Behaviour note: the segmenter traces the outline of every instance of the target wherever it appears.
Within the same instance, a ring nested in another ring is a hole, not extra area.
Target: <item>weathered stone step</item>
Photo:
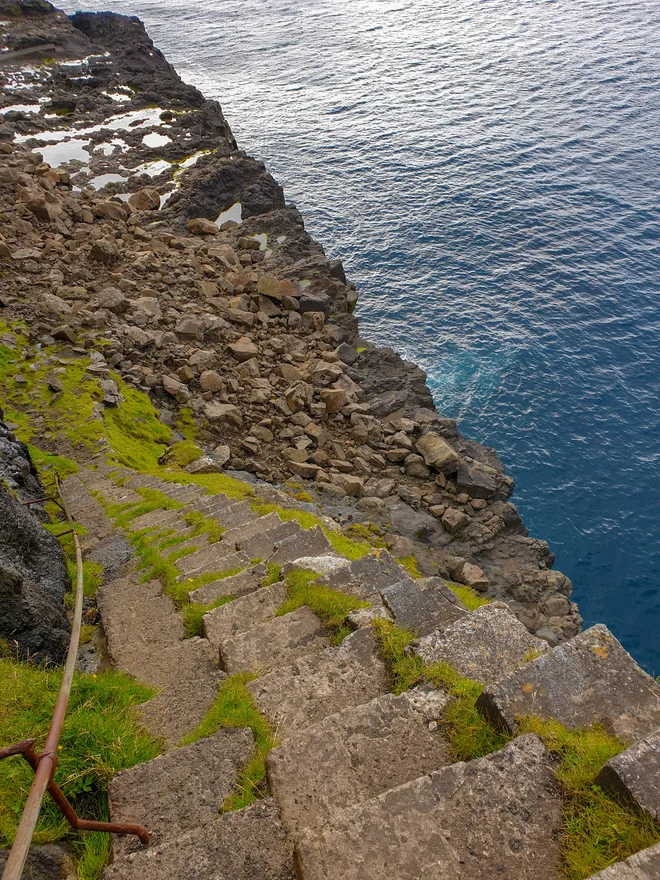
[[[171,510],[158,508],[154,510],[130,520],[128,527],[130,531],[137,531],[148,528],[156,529],[161,528],[176,527],[182,523],[180,510]]]
[[[254,513],[248,501],[241,501],[223,508],[212,516],[227,530],[228,530],[259,519],[258,514]]]
[[[278,583],[269,587],[257,590],[213,610],[204,615],[203,620],[204,635],[212,646],[218,650],[222,641],[247,631],[259,624],[272,618],[285,601],[287,596],[286,584]]]
[[[227,569],[231,567],[219,563],[219,560],[235,555],[233,544],[227,544],[222,540],[208,545],[195,552],[176,560],[176,566],[184,574],[197,569],[218,570]]]
[[[172,529],[176,536],[184,539],[179,543],[168,548],[163,551],[166,555],[183,550],[201,550],[209,545],[208,533],[194,534],[195,528],[187,528],[180,531]]]
[[[329,641],[322,633],[321,621],[306,605],[281,617],[275,617],[234,636],[221,638],[219,645],[220,665],[229,674],[245,671],[269,670],[289,664],[299,658],[321,652],[329,646]]]
[[[296,845],[299,876],[304,880],[429,880],[463,879],[490,880],[498,876],[510,880],[537,880],[541,876],[554,879],[558,876],[561,803],[552,766],[542,742],[532,734],[514,740],[497,753],[466,763],[456,763],[391,790],[364,803],[341,811],[320,830],[305,830]]]
[[[291,849],[282,826],[275,801],[268,799],[257,802],[242,810],[226,813],[214,821],[182,834],[173,840],[135,853],[104,870],[103,880],[209,880],[294,880]]]
[[[297,521],[282,522],[278,525],[265,531],[260,532],[244,540],[237,542],[237,547],[247,554],[251,559],[260,558],[269,560],[276,551],[278,544],[287,539],[303,534],[304,531]]]
[[[660,686],[653,678],[643,671],[604,625],[598,624],[553,649],[485,689],[478,701],[479,707],[492,722],[512,732],[517,728],[516,717],[532,714],[544,718],[554,718],[569,728],[587,727],[596,722],[604,722],[623,742],[632,742],[643,737],[660,725]]]
[[[138,822],[148,829],[152,845],[176,837],[181,833],[213,818],[235,786],[239,770],[254,752],[254,739],[250,729],[225,729],[193,744],[172,750],[155,759],[126,770],[111,779],[109,785],[109,803],[111,820],[117,822]],[[114,862],[143,847],[135,837],[118,835],[113,838]]]
[[[461,618],[438,632],[428,634],[411,645],[411,652],[421,657],[427,663],[446,661],[462,675],[485,684],[494,682],[521,666],[527,661],[550,650],[547,643],[531,635],[524,626],[508,609],[504,603],[494,602],[471,613],[463,613]]]
[[[397,625],[423,636],[434,631],[441,630],[463,617],[467,613],[445,594],[449,588],[432,585],[423,590],[417,582],[407,577],[381,590],[381,595],[385,605],[391,612]]]
[[[215,600],[229,596],[238,597],[248,594],[260,588],[262,583],[268,574],[268,570],[265,564],[258,564],[247,568],[237,574],[208,583],[190,593],[190,601],[200,604],[209,604]]]
[[[596,780],[597,784],[610,792],[627,806],[632,806],[647,813],[660,823],[660,727],[648,735],[608,761],[600,771]]]
[[[132,656],[143,659],[145,646],[154,651],[161,647],[166,647],[184,638],[185,633],[182,621],[175,611],[175,606],[169,597],[162,595],[162,584],[155,580],[137,586],[133,578],[119,578],[102,585],[97,593],[97,603],[103,619],[106,638],[111,657],[118,662],[121,656],[122,668],[129,672],[133,666]],[[130,638],[125,639],[125,633],[130,633]]]
[[[207,494],[202,496],[188,505],[189,509],[203,514],[207,516],[213,516],[230,507],[236,504],[236,499],[228,497],[222,494],[214,495]]]
[[[329,821],[338,810],[363,801],[448,764],[445,741],[434,723],[449,699],[443,692],[414,690],[398,696],[386,694],[364,705],[350,708],[329,716],[319,723],[293,734],[271,752],[267,761],[269,782],[279,804],[284,824],[294,837],[305,828],[317,828]]]
[[[393,558],[386,550],[377,550],[351,562],[349,566],[337,570],[323,577],[323,582],[330,587],[355,596],[360,599],[372,601],[387,587],[407,578],[405,570]]]
[[[194,579],[208,573],[230,571],[237,569],[245,568],[250,565],[250,560],[243,552],[229,553],[227,556],[214,549],[217,545],[209,545],[207,549],[213,551],[206,557],[206,562],[202,562],[201,556],[198,561],[200,563],[198,567],[184,571],[177,579],[178,582],[183,582],[189,579]],[[182,557],[182,559],[177,561],[177,565],[187,559],[199,554],[190,554],[190,557]]]
[[[273,563],[282,565],[293,562],[302,557],[329,555],[335,555],[332,548],[320,527],[316,526],[311,529],[303,530],[302,534],[298,534],[277,542],[275,551],[268,560]]]
[[[273,512],[261,517],[255,516],[255,518],[242,525],[227,530],[223,536],[223,542],[235,549],[240,549],[241,543],[247,540],[255,535],[281,525],[282,521],[276,513]]]
[[[660,876],[660,843],[639,852],[626,860],[615,864],[592,876],[588,880],[657,880]]]
[[[294,730],[308,726],[344,708],[368,702],[388,690],[388,676],[370,629],[361,629],[347,637],[339,647],[327,649],[320,654],[302,658],[247,685],[259,707],[277,726],[281,739]]]

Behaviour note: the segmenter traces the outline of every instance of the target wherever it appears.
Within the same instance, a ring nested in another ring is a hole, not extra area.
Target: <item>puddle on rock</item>
[[[169,136],[160,134],[157,132],[151,132],[143,137],[142,141],[145,146],[153,148],[163,146],[171,142],[171,138]]]
[[[90,158],[90,154],[85,148],[89,146],[90,140],[73,139],[72,140],[63,142],[48,146],[37,148],[37,151],[42,155],[45,162],[55,168],[72,160],[77,160],[85,164],[89,164]]]
[[[268,239],[268,235],[265,233],[261,234],[256,234],[250,237],[259,242],[261,251],[265,251],[267,247]]]
[[[229,208],[219,214],[215,221],[214,221],[219,229],[225,223],[232,220],[238,224],[242,223],[242,204],[238,202],[235,203]]]
[[[88,181],[84,186],[90,186],[96,190],[100,190],[109,183],[118,182],[125,182],[127,177],[116,173],[108,173],[106,174],[100,175]]]
[[[131,170],[133,175],[145,174],[150,177],[156,177],[172,168],[172,163],[165,160],[155,160],[155,161],[144,163]]]
[[[16,104],[0,109],[0,114],[6,114],[10,112],[39,113],[41,106],[40,104]]]

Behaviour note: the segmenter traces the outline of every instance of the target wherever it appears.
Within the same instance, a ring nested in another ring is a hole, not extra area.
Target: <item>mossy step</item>
[[[197,568],[190,569],[177,577],[177,583],[181,583],[218,572],[237,574],[241,569],[246,568],[250,565],[250,560],[245,554],[240,552],[236,553],[229,553],[226,557],[219,554],[210,553],[205,562]],[[215,544],[210,544],[205,550],[213,550]],[[185,555],[182,559],[188,559]]]
[[[326,649],[319,654],[304,657],[250,683],[248,687],[261,711],[265,713],[276,727],[281,738],[292,732],[320,721],[327,716],[347,707],[366,703],[389,690],[389,682],[385,665],[379,656],[374,638],[369,629],[361,629],[347,637],[339,647]]]
[[[630,743],[647,735],[660,725],[660,684],[643,671],[604,625],[598,624],[523,666],[493,685],[488,686],[479,698],[478,706],[495,725],[512,732],[517,729],[519,716],[535,715],[543,719],[555,719],[569,729],[588,727],[595,722],[603,722],[622,741]]]
[[[301,533],[277,542],[275,551],[269,558],[270,563],[282,565],[294,562],[298,559],[304,557],[330,555],[336,555],[320,527],[316,526],[311,529],[305,530]]]
[[[268,569],[265,564],[258,564],[249,567],[237,574],[213,581],[191,592],[190,597],[191,602],[205,605],[228,596],[239,597],[257,590],[268,575]]]
[[[241,525],[228,529],[223,536],[223,543],[230,544],[235,549],[240,549],[240,544],[259,533],[281,525],[282,521],[276,513],[273,512],[261,517],[255,516],[255,518]]]
[[[322,625],[320,620],[306,605],[294,611],[260,623],[246,631],[232,636],[222,636],[219,641],[220,666],[229,674],[240,672],[258,672],[262,670],[272,670],[289,664],[299,658],[319,653],[329,646],[329,640],[322,633]]]
[[[188,578],[195,578],[209,572],[232,571],[239,568],[244,568],[250,564],[250,559],[242,552],[234,552],[232,548],[224,546],[224,542],[220,541],[209,545],[198,551],[176,560],[176,566],[182,573],[176,580],[180,582]]]
[[[205,636],[213,647],[219,650],[220,645],[224,640],[245,632],[275,616],[278,610],[287,599],[287,586],[283,583],[277,583],[272,586],[254,591],[206,613],[203,618],[203,630]],[[237,574],[234,578],[241,577]]]
[[[201,513],[205,515],[211,516],[237,503],[235,498],[229,498],[222,494],[214,495],[206,494],[189,504],[190,509]]]
[[[466,613],[444,594],[449,588],[430,586],[424,589],[408,576],[401,580],[382,589],[381,596],[386,607],[390,610],[397,625],[423,635],[442,629],[463,617]]]
[[[512,880],[535,880],[539,877],[557,877],[559,865],[559,832],[562,821],[562,808],[552,763],[541,740],[530,733],[511,742],[497,753],[466,763],[460,762],[409,782],[363,803],[338,812],[322,829],[304,831],[296,845],[297,863],[301,880],[384,880],[418,880],[422,878],[469,878],[473,880],[493,880],[494,876]]]
[[[138,531],[143,529],[161,527],[170,527],[183,526],[180,510],[174,510],[158,508],[131,519],[128,523],[128,528],[132,531]]]
[[[407,578],[404,568],[396,562],[386,550],[378,550],[351,562],[349,566],[324,577],[322,582],[331,587],[353,595],[357,598],[369,601],[380,595],[381,591],[389,586]]]
[[[269,798],[237,811],[226,813],[209,823],[184,833],[169,841],[140,851],[105,869],[102,880],[181,880],[188,877],[197,880],[282,880],[295,880],[293,869],[291,847],[286,838],[275,801]]]
[[[212,515],[220,524],[224,528],[228,531],[249,522],[255,522],[259,517],[255,514],[248,501],[242,501],[223,508]]]
[[[412,644],[411,651],[426,663],[448,662],[459,674],[485,684],[491,684],[549,650],[548,644],[530,634],[523,624],[510,612],[504,603],[495,602],[484,606],[471,613],[461,612],[460,618],[448,625],[421,638]]]
[[[267,760],[268,777],[273,793],[277,797],[285,827],[295,837],[305,828],[317,828],[329,821],[337,811],[375,796],[389,789],[450,764],[446,744],[435,721],[440,715],[449,698],[443,692],[414,690],[398,696],[387,694],[362,705],[345,709],[302,731],[294,733],[270,753]]]
[[[302,534],[304,530],[295,519],[287,522],[282,522],[266,531],[262,531],[244,540],[237,542],[237,546],[251,558],[261,558],[269,560],[276,551],[277,546],[286,539]]]
[[[215,734],[124,771],[110,780],[108,793],[111,822],[138,822],[146,827],[149,832],[152,844],[161,843],[212,819],[219,811],[224,801],[234,788],[241,768],[254,752],[254,738],[250,729],[224,729]],[[113,838],[114,863],[143,847],[135,837],[119,835]]]

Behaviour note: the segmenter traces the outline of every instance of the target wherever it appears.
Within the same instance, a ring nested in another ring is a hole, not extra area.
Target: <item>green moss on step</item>
[[[222,527],[216,519],[207,516],[197,511],[189,511],[184,516],[184,520],[187,525],[194,529],[194,535],[207,534],[209,543],[216,543],[221,540],[226,530]]]
[[[204,605],[192,602],[185,606],[184,611],[184,625],[187,637],[199,636],[203,636],[203,618],[205,614],[229,602],[234,600],[235,596],[227,596],[218,599],[211,603]]]
[[[455,593],[469,611],[473,611],[485,605],[489,604],[491,600],[484,597],[471,588],[467,586],[455,583],[447,580],[445,585]]]
[[[268,570],[268,574],[264,578],[261,583],[261,588],[270,586],[278,582],[281,577],[282,566],[278,564],[267,562],[266,566]]]
[[[413,553],[408,556],[401,558],[397,558],[396,560],[406,571],[411,578],[421,578],[423,576],[418,566],[417,560]]]
[[[256,677],[247,673],[238,673],[227,678],[220,686],[215,701],[204,719],[195,731],[183,739],[182,745],[194,742],[203,737],[209,736],[224,728],[251,728],[255,739],[255,753],[241,769],[235,791],[227,799],[223,806],[223,812],[240,809],[267,795],[266,758],[270,750],[277,744],[274,732],[265,716],[259,711],[246,685]]]
[[[307,605],[320,619],[332,643],[338,645],[351,630],[346,624],[346,617],[351,611],[369,607],[369,603],[318,583],[319,575],[315,572],[298,570],[290,572],[286,577],[287,599],[277,611],[278,617]]]
[[[147,488],[138,488],[136,493],[142,497],[142,502],[131,502],[120,504],[105,504],[106,510],[118,528],[129,528],[132,521],[145,514],[160,510],[178,510],[186,506],[160,491]]]
[[[117,671],[92,675],[76,673],[62,736],[56,780],[81,816],[91,819],[107,819],[107,785],[109,778],[122,770],[153,758],[162,751],[162,744],[141,728],[132,708],[154,696],[155,692]],[[36,736],[38,749],[43,746],[61,679],[61,671],[0,658],[0,743],[4,745]],[[109,856],[111,843],[108,835],[72,832],[50,799],[46,796],[33,842],[40,844],[64,839],[71,844],[78,859],[78,876],[84,880],[96,880]],[[18,756],[0,762],[0,846],[11,845],[22,807],[34,774],[25,761]]]
[[[163,461],[164,466],[175,466],[179,468],[184,468],[203,455],[203,450],[191,440],[184,440],[173,444],[168,448]]]

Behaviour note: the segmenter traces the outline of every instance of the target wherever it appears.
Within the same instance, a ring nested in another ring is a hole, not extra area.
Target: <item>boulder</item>
[[[204,235],[216,235],[218,232],[218,228],[214,222],[202,217],[190,219],[186,225],[189,232],[193,234]]]
[[[200,386],[203,391],[218,392],[222,391],[224,384],[221,376],[216,370],[204,370],[200,376]]]
[[[89,256],[91,260],[99,262],[108,265],[117,260],[119,256],[119,248],[115,242],[107,239],[99,239],[92,244]]]
[[[455,508],[450,507],[445,512],[441,520],[443,525],[448,532],[453,535],[458,533],[466,527],[470,523],[471,519],[466,513]]]
[[[325,406],[327,413],[332,414],[340,412],[348,402],[347,393],[342,389],[325,389],[320,391],[320,397]]]
[[[660,822],[660,727],[646,737],[614,757],[605,764],[597,776],[596,783],[602,788],[610,792],[625,805],[645,812],[651,816],[656,822]]]
[[[244,362],[249,360],[259,354],[259,350],[255,343],[248,337],[240,337],[236,342],[228,344],[227,349],[237,361]]]
[[[160,195],[156,189],[151,187],[146,187],[131,195],[127,201],[138,211],[153,211],[160,209]]]
[[[475,462],[469,465],[464,464],[459,467],[457,479],[457,488],[458,492],[464,492],[474,499],[488,499],[493,497],[497,491],[497,485],[496,474],[489,472],[493,469],[487,469],[483,466]]]
[[[204,413],[209,422],[218,426],[224,426],[228,425],[239,428],[242,426],[243,419],[241,411],[237,406],[230,404],[223,404],[213,401],[205,403]]]
[[[429,431],[420,438],[416,445],[417,450],[422,456],[426,464],[436,470],[446,474],[455,472],[458,468],[460,462],[460,458],[454,449],[439,434]]]

